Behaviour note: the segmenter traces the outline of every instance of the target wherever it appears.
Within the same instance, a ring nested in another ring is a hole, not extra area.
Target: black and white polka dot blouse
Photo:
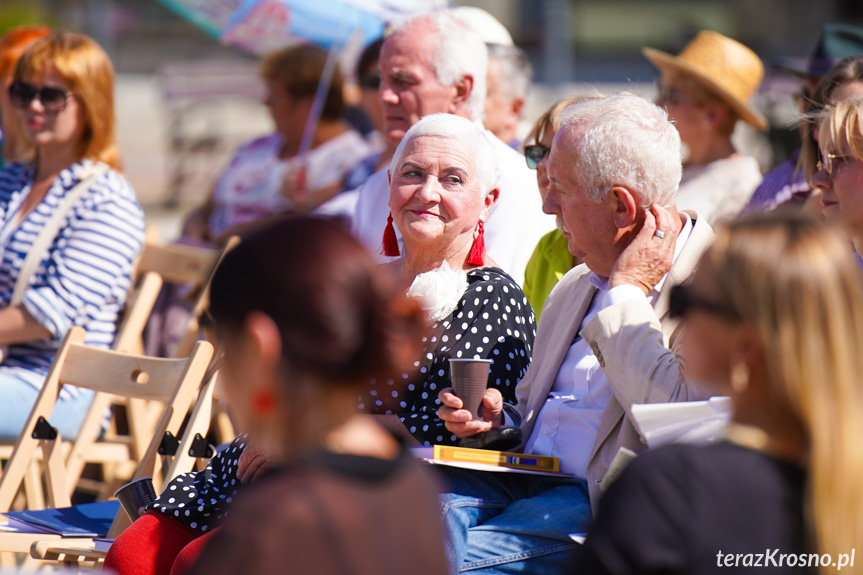
[[[454,444],[457,440],[436,416],[440,403],[437,398],[439,391],[451,385],[448,359],[453,358],[483,358],[492,360],[488,386],[500,389],[505,402],[515,403],[515,385],[524,375],[530,362],[535,334],[535,321],[533,312],[522,290],[509,275],[497,268],[480,268],[467,272],[468,287],[457,307],[450,316],[434,324],[429,336],[424,338],[422,357],[414,366],[419,372],[416,378],[403,372],[401,380],[373,381],[370,387],[360,395],[359,408],[369,412],[397,415],[411,433],[423,444]]]
[[[238,460],[248,441],[247,434],[241,434],[227,447],[214,456],[203,471],[181,474],[171,481],[154,503],[149,506],[147,510],[155,510],[201,532],[206,532],[218,526],[226,515],[231,502],[240,486],[237,471]]]
[[[358,407],[372,413],[396,414],[415,437],[424,444],[453,444],[458,439],[448,432],[435,414],[439,406],[437,395],[440,389],[451,386],[448,358],[486,358],[492,361],[488,385],[500,390],[505,401],[515,403],[515,385],[524,375],[530,362],[535,334],[534,314],[522,290],[509,275],[497,268],[481,268],[467,272],[468,288],[452,314],[434,325],[429,335],[424,339],[422,360],[412,366],[419,371],[413,378],[405,372],[400,381],[373,381],[360,398]],[[150,507],[196,530],[206,532],[221,524],[240,485],[237,475],[237,462],[248,441],[244,433],[215,456],[203,471],[183,474],[174,479]]]

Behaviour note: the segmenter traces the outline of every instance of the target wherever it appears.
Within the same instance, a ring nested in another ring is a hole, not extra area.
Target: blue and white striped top
[[[85,343],[106,349],[114,341],[116,322],[131,284],[134,263],[141,249],[144,237],[143,213],[129,183],[116,171],[110,170],[95,180],[69,211],[63,224],[24,293],[22,306],[53,335],[49,339],[11,346],[0,368],[0,372],[20,377],[38,389],[41,385],[63,337],[71,326],[82,326],[86,331]],[[33,165],[7,164],[0,171],[0,309],[9,304],[14,288],[15,282],[26,255],[42,228],[65,196],[91,170],[92,162],[84,159],[61,172],[42,201],[19,225],[18,216],[23,202],[29,193],[35,170]]]

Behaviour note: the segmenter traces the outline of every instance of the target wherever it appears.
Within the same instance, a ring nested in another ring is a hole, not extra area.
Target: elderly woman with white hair
[[[400,381],[376,381],[360,396],[360,408],[388,417],[393,424],[396,416],[411,435],[423,444],[454,444],[457,440],[436,416],[438,391],[450,386],[449,358],[479,358],[492,360],[488,386],[500,390],[505,402],[514,403],[514,388],[529,366],[535,332],[535,316],[520,287],[484,253],[484,224],[498,197],[492,146],[484,132],[471,121],[451,114],[435,114],[423,118],[408,130],[395,153],[389,171],[390,194],[389,201],[390,214],[383,242],[386,255],[399,255],[393,224],[404,238],[404,256],[386,265],[425,311],[432,329],[425,339],[418,382],[405,373]]]
[[[509,404],[515,401],[515,387],[530,363],[535,332],[534,314],[519,286],[484,253],[483,224],[498,197],[491,144],[483,131],[469,120],[450,114],[432,114],[410,127],[395,153],[389,170],[391,221],[386,232],[385,245],[396,251],[394,223],[404,237],[404,256],[384,265],[424,311],[430,327],[422,341],[422,358],[391,379],[372,380],[360,390],[359,409],[374,414],[377,420],[409,443],[452,444],[458,440],[437,416],[439,390],[450,387],[449,358],[479,358],[492,360],[488,382]],[[272,465],[272,457],[243,434],[211,460],[205,471],[181,475],[169,484],[158,499],[150,506],[146,522],[135,522],[124,535],[122,544],[113,550],[109,565],[120,574],[153,575],[170,571],[172,565],[191,564],[201,552],[206,539],[201,537],[220,525],[242,483],[248,483],[264,475]]]

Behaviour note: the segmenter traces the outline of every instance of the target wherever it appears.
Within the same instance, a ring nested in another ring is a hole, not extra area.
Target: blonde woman
[[[852,554],[863,539],[863,495],[858,484],[863,473],[863,452],[858,445],[863,433],[863,355],[863,281],[842,237],[824,225],[801,215],[774,213],[748,216],[720,227],[691,284],[674,289],[668,309],[685,320],[684,345],[686,377],[733,397],[734,419],[726,441],[707,447],[673,445],[649,452],[637,459],[608,490],[586,542],[577,573],[719,573],[735,567],[776,566],[775,572],[835,572],[837,565],[851,569]]]
[[[821,158],[817,165],[817,170],[811,179],[811,184],[821,195],[822,212],[829,223],[839,225],[849,237],[858,256],[863,252],[863,199],[860,192],[863,187],[863,99],[853,99],[839,102],[827,109],[820,126],[818,142],[820,146]]]

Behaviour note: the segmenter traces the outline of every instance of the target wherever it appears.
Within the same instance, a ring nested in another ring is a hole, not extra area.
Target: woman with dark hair
[[[120,157],[114,133],[114,70],[105,52],[88,36],[58,30],[31,44],[18,60],[7,93],[23,137],[29,145],[29,155],[0,169],[0,346],[7,346],[0,368],[0,437],[7,440],[17,438],[63,338],[71,326],[85,327],[87,344],[107,348],[113,343],[117,318],[124,305],[135,262],[143,241],[143,214],[130,185],[120,173]],[[64,438],[75,438],[94,392],[74,389],[61,394],[51,419]]]
[[[419,357],[419,341],[423,328],[420,312],[393,284],[354,237],[332,222],[308,218],[289,218],[253,233],[221,263],[212,283],[210,311],[225,358],[220,372],[241,427],[253,435],[273,456],[276,468],[237,495],[229,517],[221,528],[212,532],[211,518],[199,514],[200,497],[191,484],[172,482],[167,493],[188,502],[188,509],[167,514],[157,505],[117,539],[106,559],[106,566],[120,573],[184,573],[200,555],[200,562],[190,572],[211,575],[215,573],[443,573],[445,569],[438,505],[433,485],[403,444],[356,410],[356,392],[372,378],[391,378]],[[170,517],[181,514],[194,520],[186,530]],[[243,437],[228,450],[228,456],[243,448]],[[153,545],[153,533],[159,533],[159,545]]]
[[[286,47],[266,56],[261,64],[261,75],[267,86],[266,104],[274,123],[275,132],[242,145],[217,181],[211,195],[203,205],[191,213],[186,222],[183,235],[188,239],[208,241],[218,244],[243,226],[260,219],[289,211],[308,213],[336,195],[355,166],[371,153],[371,147],[343,118],[345,106],[343,97],[344,81],[342,72],[336,67],[322,106],[321,116],[312,133],[310,148],[301,154],[308,119],[313,107],[317,89],[326,65],[327,51],[312,45]]]
[[[380,83],[380,74],[378,68],[378,62],[383,42],[383,37],[368,45],[361,55],[356,68],[357,81],[360,91],[360,106],[370,120],[373,130],[368,134],[367,138],[374,147],[375,151],[359,164],[355,168],[346,181],[346,190],[351,190],[359,187],[371,175],[388,165],[395,150],[396,144],[383,137],[381,133],[384,121],[383,110],[378,94]]]

